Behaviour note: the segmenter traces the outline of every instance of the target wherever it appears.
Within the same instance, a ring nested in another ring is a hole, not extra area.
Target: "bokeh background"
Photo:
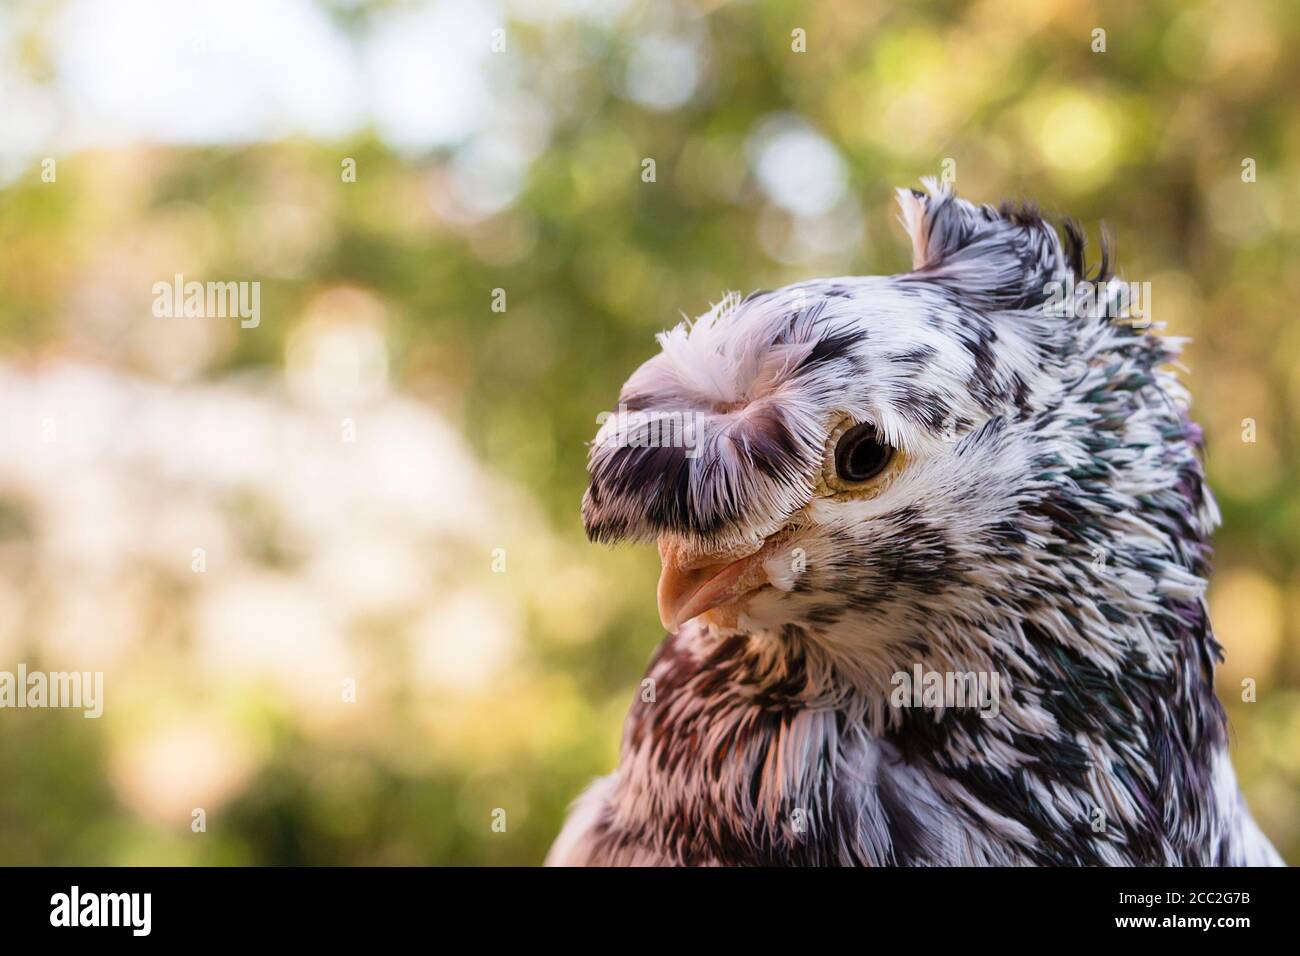
[[[1300,7],[1286,0],[1113,3],[995,0],[964,3],[423,0],[57,1],[0,5],[0,669],[103,670],[107,702],[99,721],[66,710],[0,711],[0,864],[532,864],[541,861],[572,796],[615,762],[621,719],[659,634],[653,606],[654,555],[587,546],[577,518],[587,439],[657,331],[722,296],[822,274],[899,271],[908,265],[891,189],[948,169],[970,199],[1031,198],[1115,235],[1123,277],[1152,283],[1152,317],[1192,340],[1185,363],[1223,516],[1212,597],[1236,767],[1257,819],[1291,861],[1300,861],[1300,272]],[[154,318],[151,286],[181,273],[187,280],[260,281],[262,321]],[[1241,702],[1242,679],[1258,681],[1258,700]],[[193,809],[205,809],[207,832],[192,832]]]

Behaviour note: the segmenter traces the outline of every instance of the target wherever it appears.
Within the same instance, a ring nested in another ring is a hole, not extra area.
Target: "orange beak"
[[[658,606],[661,622],[666,630],[673,632],[682,624],[712,609],[742,596],[766,582],[766,574],[763,570],[761,551],[738,559],[704,563],[687,558],[680,549],[661,538],[659,545],[662,568],[657,590]]]

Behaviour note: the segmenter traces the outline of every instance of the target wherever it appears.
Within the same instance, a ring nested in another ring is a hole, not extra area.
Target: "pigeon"
[[[1211,630],[1205,594],[1217,508],[1202,471],[1203,436],[1172,366],[1182,346],[1132,308],[1131,287],[1112,275],[1108,243],[1090,267],[1082,228],[1068,219],[1057,230],[1032,204],[975,205],[930,178],[922,190],[899,189],[900,220],[912,243],[912,271],[899,275],[818,279],[723,301],[657,337],[659,351],[630,376],[591,444],[582,516],[590,541],[655,543],[663,565],[656,600],[666,632],[626,718],[618,766],[577,798],[547,858],[548,865],[899,865],[1281,865],[1282,860],[1247,811],[1227,750],[1226,718],[1212,682],[1222,651]]]

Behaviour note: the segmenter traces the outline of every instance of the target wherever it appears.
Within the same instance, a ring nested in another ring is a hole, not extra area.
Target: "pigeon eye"
[[[874,427],[869,423],[861,423],[853,426],[843,433],[836,444],[834,462],[836,475],[842,482],[864,482],[879,475],[893,458],[895,450],[881,440]]]

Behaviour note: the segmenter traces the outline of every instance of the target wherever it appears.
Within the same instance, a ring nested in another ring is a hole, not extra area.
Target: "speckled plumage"
[[[618,421],[607,422],[593,446],[583,518],[593,541],[664,539],[704,555],[749,548],[776,534],[781,547],[763,564],[773,585],[753,593],[733,623],[690,621],[664,640],[627,719],[619,767],[581,797],[547,861],[560,864],[1246,864],[1279,862],[1241,800],[1226,750],[1225,718],[1211,685],[1218,648],[1203,601],[1211,531],[1219,518],[1198,458],[1200,431],[1186,416],[1186,392],[1166,368],[1180,345],[1091,308],[1050,308],[1050,283],[1085,279],[1080,233],[1069,225],[1065,242],[1030,208],[973,206],[928,181],[928,193],[900,191],[903,223],[912,239],[914,271],[902,275],[818,280],[722,302],[702,318],[660,335],[661,352],[634,373],[619,396],[626,415],[697,414],[703,439],[696,449],[633,446],[608,440]],[[901,453],[899,469],[869,496],[836,493],[821,476],[834,427],[843,421],[868,422]],[[969,708],[892,705],[892,676],[919,666],[928,672],[998,674],[1002,700],[993,720]]]

